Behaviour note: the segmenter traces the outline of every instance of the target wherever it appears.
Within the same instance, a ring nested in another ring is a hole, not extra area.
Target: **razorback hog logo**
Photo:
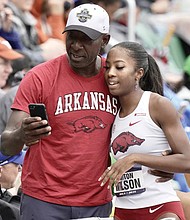
[[[127,151],[130,146],[138,145],[140,146],[145,140],[146,139],[141,139],[132,134],[133,133],[127,132],[123,132],[118,136],[116,137],[111,146],[113,150],[115,156],[119,151],[124,153],[125,152]]]
[[[72,124],[75,130],[75,132],[79,132],[82,131],[88,133],[89,133],[95,130],[96,129],[103,129],[107,126],[99,117],[95,116],[88,116],[78,119],[75,121],[71,123],[68,124]]]

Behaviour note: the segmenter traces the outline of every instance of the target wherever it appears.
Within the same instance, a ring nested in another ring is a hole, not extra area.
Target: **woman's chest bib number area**
[[[135,167],[131,169],[124,174],[123,175],[121,179],[118,183],[114,188],[114,192],[117,197],[128,196],[139,194],[145,192],[144,183],[143,175],[141,167]]]

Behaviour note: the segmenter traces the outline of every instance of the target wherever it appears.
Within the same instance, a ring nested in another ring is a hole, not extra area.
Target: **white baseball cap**
[[[64,33],[67,31],[76,30],[80,31],[84,33],[94,40],[98,38],[101,34],[105,34],[109,33],[110,24],[109,23],[109,16],[107,12],[101,7],[100,6],[95,4],[88,3],[86,4],[82,4],[72,9],[69,14],[65,29],[63,32]]]

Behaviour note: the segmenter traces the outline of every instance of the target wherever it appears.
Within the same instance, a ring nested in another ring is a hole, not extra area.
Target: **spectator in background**
[[[45,59],[43,56],[43,52],[41,48],[39,47],[37,34],[35,28],[36,21],[35,19],[30,12],[33,2],[33,0],[26,1],[22,0],[11,0],[6,3],[6,5],[5,9],[8,8],[12,11],[12,18],[9,25],[9,30],[2,28],[1,32],[0,34],[10,42],[16,42],[14,41],[21,42],[19,44],[21,48],[18,48],[21,50],[31,57],[32,63],[33,61],[33,66],[40,63],[45,61]],[[17,33],[18,37],[15,41],[15,35],[12,33]],[[13,45],[12,46],[14,49]]]
[[[19,84],[22,79],[25,75],[26,73],[32,66],[30,57],[29,57],[25,54],[19,51],[23,56],[23,58],[15,60],[12,61],[12,66],[13,70],[11,74],[9,76],[7,84],[11,87],[15,87],[14,86]]]
[[[76,7],[76,3],[75,5],[76,1],[74,0],[65,0],[64,3],[64,21],[66,25],[67,21],[70,10],[72,10],[72,8]]]
[[[111,22],[114,18],[114,13],[120,8],[122,4],[120,3],[122,3],[121,0],[91,0],[91,2],[94,2],[92,3],[97,4],[106,10],[110,18],[110,20]]]
[[[64,1],[62,0],[34,0],[33,6],[32,7],[31,12],[33,15],[37,20],[36,29],[37,27],[38,39],[40,44],[45,42],[50,38],[58,39],[62,41],[61,42],[65,41],[65,37],[60,30],[63,30],[65,26],[63,19],[64,7]]]
[[[20,177],[19,173],[21,170],[21,166],[23,163],[25,155],[25,151],[22,151],[17,155],[9,157],[5,156],[0,153],[0,219],[5,220],[20,220]],[[17,191],[15,195],[11,194],[8,190],[12,189],[16,187],[15,191]]]
[[[45,56],[47,61],[48,60],[64,53],[65,51],[65,36],[63,35],[61,30],[63,30],[65,26],[64,19],[64,0],[34,0],[34,3],[32,7],[31,12],[36,19],[37,21],[36,26],[38,37],[38,41],[41,46],[40,47],[46,52]]]
[[[170,4],[171,0],[139,0],[141,1],[137,0],[136,1],[136,2],[138,5],[140,7],[145,10],[147,10],[151,12],[152,13],[160,14],[168,12],[168,11]]]
[[[13,14],[12,10],[10,8],[6,7],[8,0],[0,0],[0,36],[2,36],[4,38],[11,44],[12,48],[20,50],[24,47],[23,46],[19,36],[17,32],[13,30],[12,26]]]
[[[6,84],[7,80],[9,76],[12,72],[13,70],[11,65],[11,61],[14,60],[23,58],[23,55],[15,51],[11,48],[11,46],[8,41],[7,41],[1,37],[0,38],[0,97],[5,94],[6,90],[4,88]]]
[[[29,57],[25,55],[23,55],[23,57],[19,59],[13,60],[11,65],[13,70],[9,77],[7,81],[7,86],[11,87],[10,88],[0,99],[0,107],[1,105],[0,112],[0,136],[1,134],[5,128],[9,117],[11,113],[11,106],[12,104],[18,88],[21,81],[25,75],[27,71],[31,68],[31,61]]]
[[[37,21],[30,11],[32,8],[34,0],[28,0],[27,2],[24,0],[11,0],[6,3],[4,10],[8,8],[12,11],[11,19],[9,19],[10,27],[8,31],[3,25],[0,31],[0,35],[7,39],[13,45],[21,46],[19,49],[31,58],[32,62],[32,66],[36,65],[52,58],[56,57],[64,52],[65,52],[65,47],[63,42],[56,43],[53,41],[55,45],[52,45],[53,43],[49,41],[39,45],[38,33],[37,35],[36,25]],[[18,36],[15,39],[15,33]]]

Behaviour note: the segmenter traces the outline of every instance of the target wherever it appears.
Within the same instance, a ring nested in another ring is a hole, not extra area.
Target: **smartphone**
[[[48,118],[45,105],[42,103],[32,103],[28,105],[29,110],[30,114],[31,117],[35,117],[38,116],[42,118],[42,120],[47,120],[48,122]]]

